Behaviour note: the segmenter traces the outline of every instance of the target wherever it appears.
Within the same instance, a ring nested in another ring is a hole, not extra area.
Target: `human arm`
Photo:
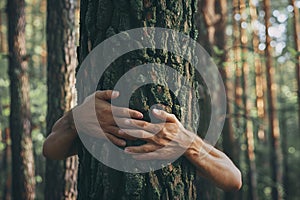
[[[135,147],[128,147],[124,150],[135,158],[141,160],[164,159],[175,159],[179,157],[178,153],[183,151],[185,157],[196,167],[198,173],[202,176],[210,180],[223,190],[239,190],[242,184],[241,174],[237,167],[233,163],[226,155],[212,146],[206,143],[199,137],[195,134],[185,129],[183,126],[175,116],[164,111],[159,111],[154,108],[153,114],[157,119],[165,120],[165,123],[153,124],[138,120],[128,120],[127,124],[130,128],[121,130],[121,132],[125,132],[143,140],[147,141],[147,143],[143,145]]]
[[[132,137],[125,134],[119,134],[119,130],[115,120],[121,120],[129,115],[133,118],[140,119],[144,116],[140,112],[126,108],[112,106],[107,101],[118,97],[120,93],[109,90],[104,91],[98,91],[85,99],[85,101],[74,109],[64,114],[54,125],[51,132],[43,144],[43,155],[48,158],[56,160],[66,159],[69,156],[77,154],[77,146],[76,146],[78,138],[78,130],[90,135],[90,136],[104,139],[108,139],[115,145],[124,147],[126,143],[124,139],[132,139]],[[79,113],[79,116],[76,122],[76,128],[73,117],[73,112]],[[95,121],[94,118],[98,118]]]

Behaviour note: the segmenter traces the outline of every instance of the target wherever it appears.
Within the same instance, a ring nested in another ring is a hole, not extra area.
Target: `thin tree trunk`
[[[279,199],[283,199],[283,194],[280,187],[282,187],[282,154],[280,142],[280,134],[279,123],[277,115],[277,108],[276,97],[277,99],[276,93],[277,87],[274,78],[275,70],[273,65],[272,56],[271,38],[268,33],[268,30],[271,25],[270,23],[271,13],[271,0],[265,0],[264,3],[265,18],[266,36],[266,47],[265,51],[266,61],[267,91],[267,95],[269,118],[269,127],[271,147],[270,152],[270,160],[272,172],[272,198],[275,200]]]
[[[171,165],[160,170],[153,172],[142,174],[133,174],[117,171],[106,166],[94,159],[83,146],[79,151],[80,164],[79,171],[79,182],[78,182],[79,194],[78,199],[192,199],[196,199],[197,195],[194,184],[195,180],[195,169],[186,159],[181,158]],[[196,2],[192,0],[182,1],[169,1],[167,5],[164,1],[130,1],[122,0],[115,4],[109,0],[99,1],[91,1],[83,0],[81,3],[81,24],[79,58],[81,63],[91,49],[108,37],[118,33],[135,27],[156,26],[170,28],[183,32],[195,38],[194,14],[196,7]],[[189,64],[183,61],[178,57],[155,50],[149,50],[142,53],[134,53],[129,55],[113,64],[108,72],[104,74],[98,88],[102,90],[108,89],[112,89],[117,80],[124,74],[122,73],[133,67],[145,62],[168,63],[169,66],[179,69],[192,79],[194,79],[194,74],[190,69]],[[179,117],[179,111],[177,106],[169,91],[162,87],[149,85],[141,88],[132,96],[130,107],[142,111],[146,117],[151,105],[160,103],[165,105],[165,109]],[[184,107],[183,110],[195,110],[196,103],[191,101],[192,95],[188,95],[185,100],[190,107]],[[195,121],[199,113],[193,113],[193,116],[181,116],[181,120],[187,122]],[[163,70],[160,72],[153,72],[158,80],[167,78],[171,80],[175,77],[165,77]],[[164,97],[158,95],[161,90],[165,93]],[[190,126],[197,129],[194,125],[190,124]],[[131,56],[135,56],[133,60]]]
[[[289,187],[289,175],[288,177],[289,172],[288,157],[289,159],[288,147],[289,149],[288,140],[288,133],[287,120],[287,114],[286,105],[284,105],[281,107],[279,120],[280,120],[280,128],[282,135],[282,144],[283,164],[283,181],[284,195],[284,199],[291,199],[292,196],[289,195],[291,195]],[[285,102],[285,96],[282,91],[283,91],[283,88],[281,86],[280,91],[280,102]],[[280,76],[280,85],[283,86],[284,84],[284,76]],[[280,74],[284,73],[284,67],[280,65],[279,70]]]
[[[12,144],[12,191],[13,199],[18,200],[23,199],[30,200],[35,198],[35,174],[33,153],[32,149],[30,105],[29,100],[29,84],[27,71],[28,69],[25,42],[25,0],[7,0],[8,24],[8,33],[9,55],[9,66],[10,88],[11,99],[10,116],[10,125]]]
[[[300,128],[300,54],[299,56],[300,48],[300,18],[299,9],[296,4],[296,1],[294,0],[290,0],[290,2],[294,9],[293,23],[294,29],[294,34],[295,48],[297,52],[296,61],[296,66],[295,64],[296,70],[296,76],[297,83],[298,107],[298,125]]]
[[[258,21],[257,10],[256,6],[253,1],[254,0],[250,0],[250,9],[251,21],[251,25],[253,29],[253,34],[252,41],[255,57],[254,61],[255,73],[255,82],[256,100],[256,104],[257,114],[260,120],[260,124],[258,130],[258,137],[261,141],[265,141],[266,140],[266,136],[264,124],[266,124],[266,117],[265,104],[266,106],[264,95],[265,97],[263,71],[262,64],[260,56],[261,56],[261,52],[259,49],[259,35],[257,27],[255,27],[255,23]]]
[[[3,30],[2,28],[4,24],[3,23],[3,16],[1,11],[0,14],[0,53],[4,53],[5,51],[5,42],[4,44],[5,38],[5,33],[4,35]]]
[[[65,0],[61,1],[47,1],[47,37],[48,59],[47,77],[48,95],[47,126],[47,133],[50,134],[52,127],[57,120],[74,105],[75,70],[77,65],[76,56],[75,25],[75,14],[76,2],[71,0]],[[63,161],[55,161],[47,159],[46,166],[45,200],[60,199],[65,199],[72,200],[77,198],[77,157],[73,156]]]
[[[254,143],[253,130],[253,126],[250,114],[250,111],[252,108],[250,97],[249,86],[249,74],[250,68],[247,60],[248,54],[248,37],[246,28],[241,27],[241,33],[240,37],[242,49],[242,63],[243,85],[243,90],[244,94],[243,97],[244,113],[246,120],[245,128],[246,138],[246,144],[247,148],[246,153],[246,159],[248,166],[248,183],[249,199],[256,200],[258,199],[257,189],[256,166],[255,162]],[[244,0],[240,0],[240,12],[242,17],[241,19],[241,23],[246,22],[246,18],[243,17],[246,12],[247,12],[246,8],[246,4]]]
[[[239,134],[240,133],[242,129],[242,123],[240,117],[242,116],[241,113],[243,106],[243,102],[242,98],[243,94],[242,79],[241,56],[240,39],[240,32],[241,22],[236,20],[235,16],[240,15],[240,4],[239,0],[233,0],[233,41],[234,39],[233,46],[234,55],[235,75],[235,94],[234,103],[235,109],[234,107],[235,119],[236,130]]]

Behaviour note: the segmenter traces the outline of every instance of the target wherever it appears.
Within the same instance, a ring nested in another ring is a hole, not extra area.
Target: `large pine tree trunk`
[[[10,125],[12,144],[12,189],[13,199],[17,200],[24,199],[28,200],[35,198],[35,174],[33,153],[32,149],[31,128],[31,119],[29,97],[29,84],[27,71],[28,69],[25,42],[25,0],[7,0],[8,24],[8,33],[9,55],[9,66],[10,88],[11,99],[10,116]]]
[[[267,88],[267,97],[269,116],[269,129],[271,146],[270,153],[270,160],[272,171],[272,198],[275,200],[279,199],[283,199],[283,193],[280,188],[282,185],[282,156],[280,140],[280,134],[279,123],[277,115],[276,96],[276,86],[274,78],[275,70],[272,61],[272,55],[271,38],[268,32],[269,27],[271,26],[270,22],[271,14],[271,0],[265,0],[264,3],[265,18],[266,34],[266,47],[265,51],[266,61],[266,66]]]
[[[76,58],[75,25],[75,10],[76,2],[71,0],[64,0],[60,1],[47,1],[47,37],[48,59],[48,71],[47,78],[48,94],[47,127],[47,133],[49,134],[55,122],[74,105],[74,100],[75,72],[77,63]],[[60,199],[76,199],[77,195],[77,187],[76,183],[77,175],[77,157],[73,156],[63,161],[55,161],[47,159],[46,167],[45,200]]]
[[[99,162],[82,146],[79,152],[79,162],[78,198],[81,199],[191,199],[197,199],[197,192],[195,188],[195,168],[183,157],[179,159],[171,165],[160,170],[153,172],[142,174],[133,174],[120,172],[106,166]],[[194,14],[196,9],[196,1],[192,0],[182,1],[173,0],[166,3],[165,1],[137,0],[136,1],[122,0],[115,2],[108,0],[95,1],[81,0],[80,35],[79,61],[81,62],[95,46],[110,36],[126,30],[138,27],[155,26],[174,29],[182,32],[195,38]],[[107,89],[112,89],[114,85],[122,75],[132,67],[145,63],[164,63],[184,73],[193,80],[195,75],[189,64],[181,59],[177,56],[154,49],[145,51],[131,53],[122,58],[118,59],[103,76],[99,85],[98,89],[102,90]],[[197,130],[197,128],[192,122],[197,120],[200,114],[196,113],[186,116],[184,115],[180,116],[179,106],[174,97],[167,89],[158,86],[148,85],[136,91],[132,97],[130,107],[142,111],[146,117],[150,106],[156,104],[164,104],[165,109],[173,113],[183,121],[187,123],[192,127]],[[197,103],[193,103],[191,99],[196,98],[191,95],[185,97],[188,106],[181,109],[187,111],[195,110]],[[175,78],[158,75],[166,73],[162,71],[153,73],[157,75],[156,79],[167,79],[171,80]],[[164,95],[158,95],[163,91]]]

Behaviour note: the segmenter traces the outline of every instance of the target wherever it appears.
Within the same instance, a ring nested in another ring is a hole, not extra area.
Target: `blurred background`
[[[232,196],[236,199],[282,199],[295,200],[300,198],[300,185],[299,181],[300,173],[300,133],[299,128],[300,106],[300,19],[299,12],[300,4],[299,0],[219,0],[200,0],[196,19],[199,27],[199,41],[212,56],[217,64],[223,77],[226,87],[228,102],[228,114],[222,137],[216,146],[224,151],[242,171],[243,179],[243,186],[241,190]],[[21,155],[13,152],[19,149],[12,146],[11,128],[17,119],[10,115],[12,110],[21,106],[23,101],[13,101],[15,93],[10,91],[10,83],[16,86],[15,90],[24,92],[20,99],[25,99],[25,118],[30,121],[31,127],[23,133],[26,137],[15,138],[20,141],[25,138],[27,142],[19,142],[26,151],[25,155],[32,155],[32,159],[28,159],[19,163],[25,169],[30,171],[25,179],[19,178],[33,187],[25,191],[32,193],[35,199],[44,199],[46,179],[57,175],[46,171],[47,162],[42,154],[42,145],[48,131],[57,117],[51,118],[54,112],[47,110],[47,98],[52,94],[46,93],[50,83],[46,81],[50,71],[47,60],[48,53],[46,37],[50,30],[59,29],[69,35],[71,39],[53,42],[68,42],[68,48],[73,49],[70,54],[76,60],[76,49],[79,39],[79,16],[80,2],[76,0],[70,0],[67,8],[69,24],[68,28],[61,26],[52,27],[51,18],[47,18],[47,0],[26,0],[24,6],[24,22],[26,26],[23,39],[19,41],[21,48],[26,52],[21,59],[27,63],[25,74],[21,82],[14,75],[13,71],[18,69],[9,69],[9,57],[14,55],[9,54],[9,34],[8,19],[16,17],[9,11],[6,0],[0,0],[0,199],[6,200],[11,199],[13,171],[12,160]],[[72,65],[66,63],[72,67],[62,73],[67,74],[69,78],[75,76],[76,63]],[[231,199],[219,190],[214,199]],[[71,107],[62,105],[56,115],[60,115]],[[74,199],[76,195],[75,188],[72,195],[65,194],[65,199]],[[68,170],[68,165],[61,165],[64,173]],[[73,82],[69,81],[68,86],[72,87]],[[20,115],[15,109],[15,115]],[[276,190],[277,195],[271,192]]]

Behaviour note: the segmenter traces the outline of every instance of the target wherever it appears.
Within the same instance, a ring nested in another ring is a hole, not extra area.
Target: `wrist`
[[[184,155],[186,157],[189,159],[195,157],[199,157],[201,153],[201,149],[203,148],[204,142],[200,137],[196,136],[192,143],[185,152]]]

